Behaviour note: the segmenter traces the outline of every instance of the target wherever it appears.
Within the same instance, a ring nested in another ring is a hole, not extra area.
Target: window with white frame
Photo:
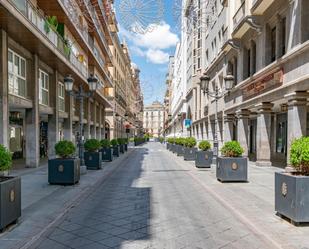
[[[59,111],[61,111],[65,112],[65,91],[64,84],[60,82],[58,84],[58,89],[59,105]]]
[[[45,72],[41,70],[39,70],[39,88],[40,86],[39,93],[39,103],[45,105],[49,106],[49,75]]]
[[[11,50],[8,50],[8,77],[9,93],[24,97],[26,97],[26,60]]]

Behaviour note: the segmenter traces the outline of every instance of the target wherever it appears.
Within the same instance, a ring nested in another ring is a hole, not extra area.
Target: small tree
[[[209,150],[211,147],[211,143],[210,145],[209,141],[204,140],[200,142],[198,146],[200,150],[205,151]]]
[[[0,143],[0,172],[6,171],[10,169],[12,164],[12,155],[8,149],[2,145]]]
[[[243,149],[238,141],[229,141],[228,143],[227,141],[221,149],[221,153],[226,157],[239,157],[243,155],[244,149]]]
[[[301,137],[301,138],[294,140],[291,145],[290,154],[290,162],[291,164],[300,174],[309,176],[309,137]]]
[[[98,151],[101,147],[101,144],[99,140],[95,139],[89,139],[85,142],[84,146],[86,150],[86,151],[90,152],[94,152]]]
[[[105,139],[101,140],[100,144],[101,142],[101,147],[104,148],[110,148],[111,144],[109,140],[108,139]]]
[[[55,149],[56,155],[60,156],[62,158],[69,158],[73,156],[75,152],[76,148],[74,144],[71,141],[63,140],[64,141],[60,141],[55,145]]]

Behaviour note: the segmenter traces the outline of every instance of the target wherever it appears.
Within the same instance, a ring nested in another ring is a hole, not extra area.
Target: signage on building
[[[185,119],[184,123],[185,121],[185,126],[186,128],[190,128],[192,124],[192,120],[190,119]]]
[[[262,78],[252,83],[251,83],[244,88],[243,89],[243,94],[244,100],[248,99],[263,93],[269,91],[282,85],[283,81],[283,69],[280,69],[280,70],[265,76]]]

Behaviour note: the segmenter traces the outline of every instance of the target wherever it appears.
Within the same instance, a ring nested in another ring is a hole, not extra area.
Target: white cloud
[[[169,54],[161,50],[149,49],[146,53],[146,57],[148,60],[149,61],[155,64],[164,64],[168,62],[169,60]]]
[[[131,46],[130,49],[132,53],[138,56],[145,56],[145,51],[144,51],[140,48],[135,46]]]

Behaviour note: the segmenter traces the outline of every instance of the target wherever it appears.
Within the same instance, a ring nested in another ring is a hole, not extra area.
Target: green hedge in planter
[[[182,138],[183,145],[187,147],[191,148],[195,147],[196,143],[196,139],[193,137],[188,137],[183,139]]]
[[[159,137],[159,142],[162,143],[164,142],[164,137]]]
[[[175,140],[175,139],[171,137],[167,139],[167,142],[171,144],[174,144]]]
[[[301,137],[301,138],[294,140],[291,145],[290,154],[290,162],[293,167],[300,173],[303,175],[309,176],[309,137]]]
[[[104,148],[110,148],[111,147],[111,143],[108,139],[104,139],[100,141],[101,147]]]
[[[203,151],[206,151],[210,149],[211,147],[211,145],[209,141],[204,140],[200,142],[198,146],[199,149]]]
[[[90,152],[94,152],[98,151],[101,147],[101,144],[99,140],[95,139],[89,139],[85,142],[84,146],[86,151]]]
[[[117,146],[118,144],[118,143],[117,139],[113,139],[110,141],[112,146]]]
[[[9,170],[11,168],[12,164],[12,155],[7,148],[0,144],[0,172]]]
[[[56,155],[60,156],[62,158],[68,158],[73,156],[75,152],[76,148],[74,144],[70,141],[64,140],[63,141],[59,141],[55,146],[55,149]]]
[[[221,149],[221,152],[223,156],[228,157],[241,157],[244,151],[244,149],[243,149],[238,141],[228,141],[230,142],[226,142]]]

